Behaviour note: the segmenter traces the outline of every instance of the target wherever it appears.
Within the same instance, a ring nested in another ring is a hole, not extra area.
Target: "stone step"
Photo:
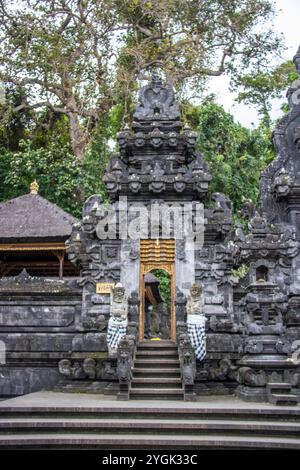
[[[140,349],[165,349],[178,350],[178,346],[175,342],[171,341],[162,340],[160,341],[152,341],[146,340],[137,344],[137,348]]]
[[[292,385],[289,383],[267,383],[266,388],[267,392],[274,393],[272,392],[282,393],[286,393],[292,390]]]
[[[184,421],[197,419],[214,420],[225,419],[229,421],[243,420],[244,421],[273,421],[285,423],[300,423],[300,407],[276,407],[269,404],[255,404],[255,406],[248,404],[244,404],[240,405],[238,401],[230,405],[219,403],[215,406],[212,406],[208,403],[192,403],[172,402],[172,404],[165,403],[163,406],[158,403],[151,403],[151,405],[144,403],[135,403],[130,401],[125,404],[118,402],[110,402],[98,405],[83,406],[79,404],[73,405],[60,403],[56,405],[51,404],[47,405],[28,405],[4,404],[0,403],[0,415],[1,419],[34,419],[55,418],[64,419],[68,418],[87,419],[113,418],[122,419],[149,419],[153,420],[162,419],[172,419]],[[215,398],[214,396],[211,401],[214,402]]]
[[[177,350],[171,351],[173,350],[165,350],[155,349],[153,350],[137,350],[136,354],[136,358],[151,358],[155,359],[160,357],[165,358],[174,358],[178,359],[178,352]]]
[[[182,390],[182,384],[181,379],[175,379],[175,382],[173,382],[169,379],[162,381],[158,379],[149,379],[151,380],[143,378],[139,379],[133,379],[131,383],[131,389],[133,390],[138,388],[165,389],[178,389]]]
[[[134,377],[131,383],[145,383],[150,384],[154,386],[160,384],[165,384],[163,383],[170,384],[181,384],[182,382],[180,377],[176,378],[168,377],[160,377],[156,378],[150,377]]]
[[[161,388],[153,388],[149,387],[149,388],[143,387],[145,388],[130,388],[130,399],[149,399],[153,400],[155,399],[162,400],[183,400],[184,396],[183,389]]]
[[[290,390],[292,389],[292,385],[290,383],[282,382],[283,383],[275,382],[268,382],[266,386],[267,390],[276,389],[280,388],[281,389]]]
[[[298,403],[298,396],[292,393],[292,385],[289,383],[276,383],[271,382],[267,384],[266,389],[269,402],[278,406],[296,406]]]
[[[178,354],[178,347],[176,346],[167,345],[163,346],[158,346],[148,345],[146,346],[138,346],[137,349],[139,351],[163,351],[167,352],[168,351],[173,352],[177,352]]]
[[[156,367],[153,369],[149,368],[135,367],[132,369],[133,375],[133,377],[154,377],[152,378],[168,377],[172,378],[172,377],[176,378],[181,377],[181,372],[179,367],[175,368],[171,368],[165,369]]]
[[[23,448],[32,449],[36,448],[41,449],[65,449],[69,448],[76,449],[140,449],[177,449],[181,448],[194,449],[207,449],[211,448],[224,449],[228,448],[239,449],[300,449],[300,442],[298,438],[257,436],[238,436],[216,435],[187,435],[157,436],[156,434],[116,435],[109,435],[102,433],[98,433],[89,435],[80,433],[68,434],[40,434],[28,436],[26,435],[0,435],[0,447],[7,449],[21,449]]]
[[[179,363],[180,364],[178,359],[148,359],[144,358],[142,359],[136,359],[134,363],[134,368],[140,367],[145,368],[149,367],[152,368],[156,368],[154,367],[161,368],[170,368],[179,367]]]
[[[240,420],[235,422],[227,420],[175,420],[159,419],[157,420],[145,419],[101,418],[92,419],[62,418],[53,419],[47,418],[40,419],[26,418],[22,419],[18,418],[12,418],[10,419],[0,419],[0,433],[7,433],[11,434],[25,432],[27,436],[40,432],[57,433],[68,432],[75,432],[80,429],[81,432],[92,433],[105,431],[107,433],[123,432],[128,433],[136,433],[141,431],[165,434],[167,433],[176,434],[184,433],[202,434],[221,433],[226,431],[226,434],[245,434],[249,435],[256,434],[280,435],[300,436],[300,423],[279,423],[275,421],[266,422],[250,421],[246,423]]]
[[[297,395],[289,394],[281,394],[273,393],[272,395],[268,397],[270,402],[271,403],[280,406],[297,406],[298,402],[298,397]]]

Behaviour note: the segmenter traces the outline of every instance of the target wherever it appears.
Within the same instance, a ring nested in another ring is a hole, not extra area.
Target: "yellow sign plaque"
[[[113,287],[114,287],[114,283],[96,283],[96,293],[99,294],[110,294]]]

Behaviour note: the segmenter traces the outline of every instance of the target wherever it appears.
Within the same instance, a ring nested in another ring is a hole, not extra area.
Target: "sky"
[[[279,33],[283,33],[287,49],[282,56],[283,61],[292,59],[296,52],[300,44],[300,31],[299,27],[300,9],[300,0],[275,0],[278,12],[278,14],[274,21],[275,28]],[[233,114],[236,120],[240,122],[245,126],[250,128],[259,124],[259,117],[254,107],[236,103],[234,99],[236,95],[229,91],[229,81],[226,77],[222,76],[211,79],[211,85],[210,92],[215,94],[219,103],[224,105],[225,109]],[[282,115],[280,108],[284,101],[284,97],[280,100],[274,100],[272,104],[272,111],[271,115],[274,120]]]

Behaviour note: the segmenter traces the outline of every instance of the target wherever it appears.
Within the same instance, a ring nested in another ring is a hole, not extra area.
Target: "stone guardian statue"
[[[203,289],[202,285],[198,284],[193,284],[190,290],[190,294],[188,298],[187,305],[187,319],[188,335],[191,343],[195,352],[197,359],[203,360],[206,354],[206,341],[205,324],[207,319],[205,315],[205,305]]]
[[[125,290],[121,283],[117,283],[113,289],[112,288],[111,297],[110,316],[108,324],[107,340],[109,355],[111,357],[116,356],[117,352],[118,345],[122,338],[126,336],[128,321],[128,300],[125,293]]]

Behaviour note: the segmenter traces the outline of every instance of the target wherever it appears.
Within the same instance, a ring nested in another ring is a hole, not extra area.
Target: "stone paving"
[[[114,397],[106,395],[63,393],[48,391],[40,391],[34,393],[2,401],[0,407],[33,408],[37,407],[58,408],[74,407],[83,408],[139,408],[157,408],[192,409],[199,410],[208,408],[223,409],[230,409],[235,408],[249,410],[264,410],[275,409],[273,410],[283,409],[287,412],[290,411],[295,412],[300,410],[299,406],[297,407],[280,407],[266,403],[248,403],[232,396],[203,396],[198,402],[187,402],[167,400],[141,400],[119,401]]]

